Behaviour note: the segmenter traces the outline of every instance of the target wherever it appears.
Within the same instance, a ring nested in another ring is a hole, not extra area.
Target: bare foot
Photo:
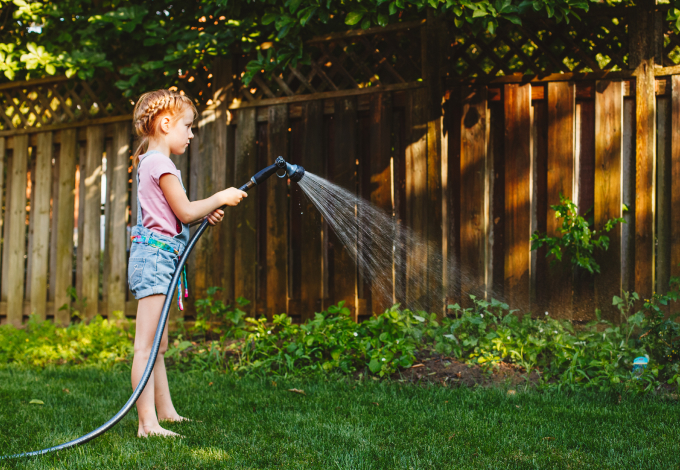
[[[177,414],[173,416],[164,417],[160,417],[158,418],[159,422],[162,421],[179,422],[184,421],[188,421],[190,422],[194,420],[184,417],[183,417],[178,414]]]
[[[169,437],[176,437],[183,438],[184,436],[165,429],[158,425],[147,427],[139,426],[138,431],[138,437],[148,437],[152,435],[154,436]]]

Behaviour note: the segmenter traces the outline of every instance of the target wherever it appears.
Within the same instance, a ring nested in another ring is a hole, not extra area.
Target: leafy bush
[[[32,316],[24,329],[17,329],[9,325],[0,326],[0,364],[7,363],[42,367],[55,364],[90,365],[102,367],[110,367],[116,363],[125,361],[133,355],[132,335],[127,332],[123,326],[97,316],[89,323],[81,322],[62,328],[49,321],[39,321]]]
[[[581,327],[546,315],[535,319],[529,314],[521,315],[503,302],[474,298],[471,308],[463,308],[457,304],[449,306],[450,314],[445,317],[402,309],[397,305],[361,323],[355,323],[343,302],[315,314],[314,318],[303,324],[294,324],[286,314],[276,315],[271,322],[264,318],[247,318],[241,308],[248,302],[240,298],[234,308],[215,299],[216,288],[209,289],[207,298],[198,301],[198,319],[192,329],[175,332],[165,357],[172,366],[187,369],[287,376],[320,373],[349,374],[363,372],[385,377],[412,365],[420,358],[429,356],[450,357],[491,370],[502,362],[518,364],[529,374],[536,370],[543,387],[563,389],[586,389],[647,392],[657,389],[665,382],[680,388],[680,325],[676,316],[667,316],[668,307],[680,298],[680,279],[673,278],[669,293],[642,300],[634,292],[612,299],[622,316],[618,324],[603,320],[597,310],[597,320]],[[10,326],[0,327],[0,363],[13,362],[29,366],[44,366],[50,364],[81,364],[107,366],[132,358],[132,335],[119,325],[97,317],[89,324],[80,322],[61,329],[48,322],[39,322],[32,318],[25,329],[18,330]],[[632,373],[633,361],[639,356],[647,356],[650,362],[641,375]]]
[[[592,217],[588,220],[578,214],[578,208],[571,200],[560,194],[560,204],[550,206],[556,212],[555,217],[563,219],[559,237],[550,237],[537,231],[531,236],[531,249],[535,250],[545,245],[548,249],[547,256],[554,255],[553,263],[560,262],[564,258],[568,260],[574,265],[587,270],[592,274],[600,272],[600,268],[594,257],[595,250],[608,250],[609,244],[609,237],[600,233],[609,233],[617,223],[626,223],[623,218],[610,219],[599,232],[590,228],[594,223]],[[592,208],[586,214],[591,213]]]

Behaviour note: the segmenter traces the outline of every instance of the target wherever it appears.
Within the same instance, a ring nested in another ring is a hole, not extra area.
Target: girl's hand
[[[209,224],[214,225],[222,221],[225,212],[220,209],[217,209],[205,217],[208,220]]]
[[[247,193],[236,188],[232,187],[227,189],[220,192],[221,198],[224,204],[231,206],[235,206],[239,204],[244,197],[247,197]]]

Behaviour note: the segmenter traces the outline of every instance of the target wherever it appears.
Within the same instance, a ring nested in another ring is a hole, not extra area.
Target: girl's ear
[[[160,128],[162,132],[166,134],[169,133],[170,127],[170,118],[168,115],[164,115],[166,116],[161,117]]]

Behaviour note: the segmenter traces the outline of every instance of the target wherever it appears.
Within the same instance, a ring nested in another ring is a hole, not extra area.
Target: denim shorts
[[[132,243],[131,246],[128,267],[128,285],[136,300],[152,295],[159,294],[167,294],[171,283],[174,272],[179,262],[179,256],[156,247],[141,243]]]

